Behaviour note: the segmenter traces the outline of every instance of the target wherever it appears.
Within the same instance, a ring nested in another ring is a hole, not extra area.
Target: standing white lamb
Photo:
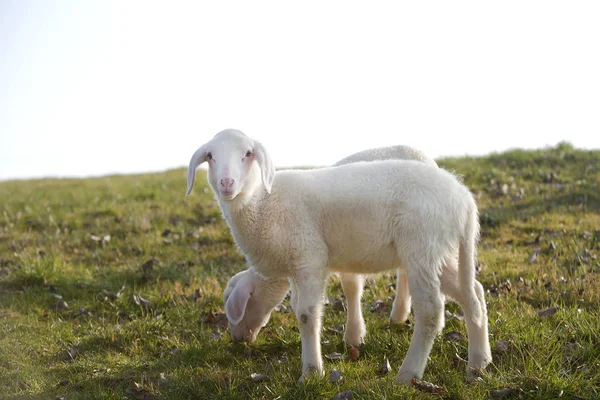
[[[235,325],[230,323],[230,329],[234,339],[254,342],[261,328],[266,325],[274,308],[281,303],[287,291],[285,284],[280,285],[280,281],[262,280],[254,280],[255,291],[262,291],[262,296],[253,296],[253,301],[248,302],[242,319]],[[361,274],[345,273],[340,273],[340,279],[347,303],[347,318],[344,339],[349,345],[358,346],[363,342],[366,334],[366,327],[361,309],[361,300],[364,283],[364,278]],[[351,155],[337,162],[333,166],[338,166],[363,161],[390,160],[418,160],[437,168],[437,163],[422,152],[409,146],[400,145],[368,149]],[[401,269],[397,269],[397,277],[396,294],[390,316],[391,322],[400,323],[406,320],[410,312],[410,297],[407,284],[406,273]],[[251,270],[245,270],[233,276],[230,280],[223,294],[223,301],[225,305],[230,295],[237,284],[245,274],[251,273]],[[288,279],[290,283],[291,297],[290,302],[293,310],[295,310],[297,299],[297,291],[292,279]],[[274,288],[264,288],[259,286],[264,285],[274,285]],[[456,263],[448,267],[456,269]]]
[[[323,374],[320,344],[321,311],[325,282],[331,272],[354,273],[374,273],[400,268],[406,271],[415,314],[415,324],[411,343],[397,379],[403,382],[422,377],[435,337],[444,324],[442,292],[444,285],[464,310],[469,342],[469,371],[483,369],[491,360],[487,330],[487,319],[483,289],[475,279],[475,251],[479,227],[476,204],[469,190],[449,172],[415,161],[384,161],[362,162],[324,169],[275,172],[268,153],[260,143],[235,130],[224,130],[197,150],[192,157],[188,172],[188,195],[193,188],[196,167],[205,161],[209,162],[208,178],[235,241],[251,266],[252,273],[245,276],[237,283],[226,304],[227,313],[233,323],[239,322],[249,301],[263,293],[255,293],[254,279],[285,280],[290,277],[296,286],[298,296],[296,310],[302,344],[302,364],[303,376],[313,371]],[[450,277],[443,265],[450,263],[458,248],[459,258],[458,277]]]

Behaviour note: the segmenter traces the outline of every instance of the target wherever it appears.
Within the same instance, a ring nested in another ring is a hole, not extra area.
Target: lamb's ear
[[[261,173],[262,181],[268,193],[271,193],[272,184],[274,179],[275,171],[272,161],[268,153],[264,147],[259,141],[255,141],[253,151],[257,161],[261,169]]]
[[[240,282],[234,289],[228,299],[225,306],[227,318],[231,324],[236,325],[240,323],[244,316],[249,298],[254,289],[254,284],[250,281],[243,282]]]
[[[203,144],[200,148],[196,150],[191,159],[189,164],[187,176],[187,183],[188,185],[186,195],[190,194],[195,182],[195,176],[197,167],[207,160],[206,154],[207,154],[206,147],[207,149],[207,144]]]
[[[240,281],[244,277],[249,273],[249,270],[245,270],[240,272],[239,272],[230,278],[225,289],[223,293],[223,303],[226,304],[228,299],[232,292]]]

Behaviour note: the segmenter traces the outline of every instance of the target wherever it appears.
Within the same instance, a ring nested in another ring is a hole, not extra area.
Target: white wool
[[[487,318],[482,288],[475,280],[475,248],[479,229],[476,204],[469,190],[451,173],[419,161],[403,161],[395,160],[360,162],[323,169],[275,172],[270,157],[262,145],[238,131],[228,130],[220,133],[195,152],[188,173],[188,194],[193,186],[195,169],[202,161],[209,161],[209,181],[237,245],[254,271],[269,279],[291,278],[297,289],[296,311],[302,344],[303,374],[323,371],[320,347],[321,308],[325,282],[331,272],[352,273],[376,273],[400,268],[405,271],[413,302],[415,325],[412,341],[398,376],[399,382],[422,377],[434,339],[443,326],[443,302],[441,296],[443,285],[455,287],[456,299],[464,309],[469,337],[469,367],[474,370],[485,367],[491,360],[487,335]],[[233,290],[226,304],[228,317],[235,325],[241,320],[255,288],[251,273],[247,273]],[[455,280],[442,271],[444,265],[452,262],[458,247],[459,263]]]
[[[285,294],[279,284],[280,280],[254,279],[256,290],[263,290],[271,295],[252,296],[254,301],[248,302],[242,319],[236,324],[231,324],[231,331],[234,338],[254,341],[260,330],[268,321],[273,308],[280,304]],[[364,341],[366,334],[366,327],[360,305],[363,287],[363,275],[350,273],[341,273],[340,277],[347,304],[347,320],[344,332],[344,339],[349,345],[358,346]],[[370,149],[353,154],[333,164],[337,166],[356,162],[394,159],[417,160],[438,167],[434,160],[426,156],[423,152],[408,146],[397,145]],[[395,323],[402,323],[407,319],[410,312],[410,296],[408,292],[406,273],[398,268],[397,275],[396,295],[390,316],[391,321]],[[223,302],[226,303],[236,284],[247,272],[243,271],[231,278],[223,295]],[[296,286],[290,278],[291,297],[290,302],[293,310],[295,310],[297,298]],[[268,290],[262,286],[277,286]]]

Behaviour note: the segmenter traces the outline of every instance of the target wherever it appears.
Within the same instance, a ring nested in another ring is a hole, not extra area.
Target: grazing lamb
[[[336,167],[311,170],[276,172],[264,145],[235,130],[224,130],[197,150],[191,158],[188,173],[188,195],[193,188],[196,168],[203,162],[209,162],[208,179],[237,245],[244,254],[252,269],[236,284],[226,304],[227,316],[234,325],[240,321],[255,289],[254,280],[280,280],[282,287],[286,278],[291,278],[297,289],[296,313],[302,345],[302,365],[303,377],[313,371],[323,374],[320,340],[322,302],[326,280],[331,272],[352,273],[375,273],[400,268],[406,271],[408,284],[413,300],[415,323],[411,343],[397,378],[401,383],[422,377],[435,337],[444,325],[442,293],[443,287],[463,307],[469,340],[469,371],[481,370],[491,361],[487,329],[487,316],[483,289],[475,279],[475,250],[479,228],[476,204],[469,190],[447,171],[416,161],[391,160],[354,163]],[[457,250],[459,255],[456,277],[442,266],[451,264]]]
[[[261,328],[267,324],[272,311],[283,299],[288,288],[258,288],[261,284],[268,284],[279,285],[279,281],[274,282],[257,279],[255,283],[255,290],[268,290],[269,295],[259,297],[255,295],[246,307],[242,320],[236,325],[230,323],[230,329],[234,340],[244,339],[253,342],[256,338]],[[341,273],[340,279],[347,303],[347,319],[344,339],[349,345],[358,346],[363,342],[366,334],[366,327],[361,309],[361,299],[364,282],[363,277],[359,274]],[[396,159],[401,160],[419,160],[437,168],[435,161],[427,156],[422,152],[408,146],[391,146],[365,150],[351,155],[337,162],[334,166],[338,166],[361,161],[370,161]],[[398,268],[397,275],[396,295],[390,316],[391,322],[400,323],[406,320],[410,311],[410,299],[405,272]],[[229,282],[223,294],[223,302],[226,303],[235,286],[246,273],[250,273],[250,269],[234,275]],[[294,311],[297,299],[295,286],[292,279],[290,279],[291,296],[290,303]]]

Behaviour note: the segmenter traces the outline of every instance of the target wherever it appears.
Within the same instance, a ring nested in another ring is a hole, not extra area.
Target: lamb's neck
[[[228,202],[220,200],[220,205],[227,223],[237,244],[245,254],[247,252],[249,243],[247,243],[254,234],[261,229],[261,213],[263,202],[266,192],[258,190],[250,196],[233,200]]]

